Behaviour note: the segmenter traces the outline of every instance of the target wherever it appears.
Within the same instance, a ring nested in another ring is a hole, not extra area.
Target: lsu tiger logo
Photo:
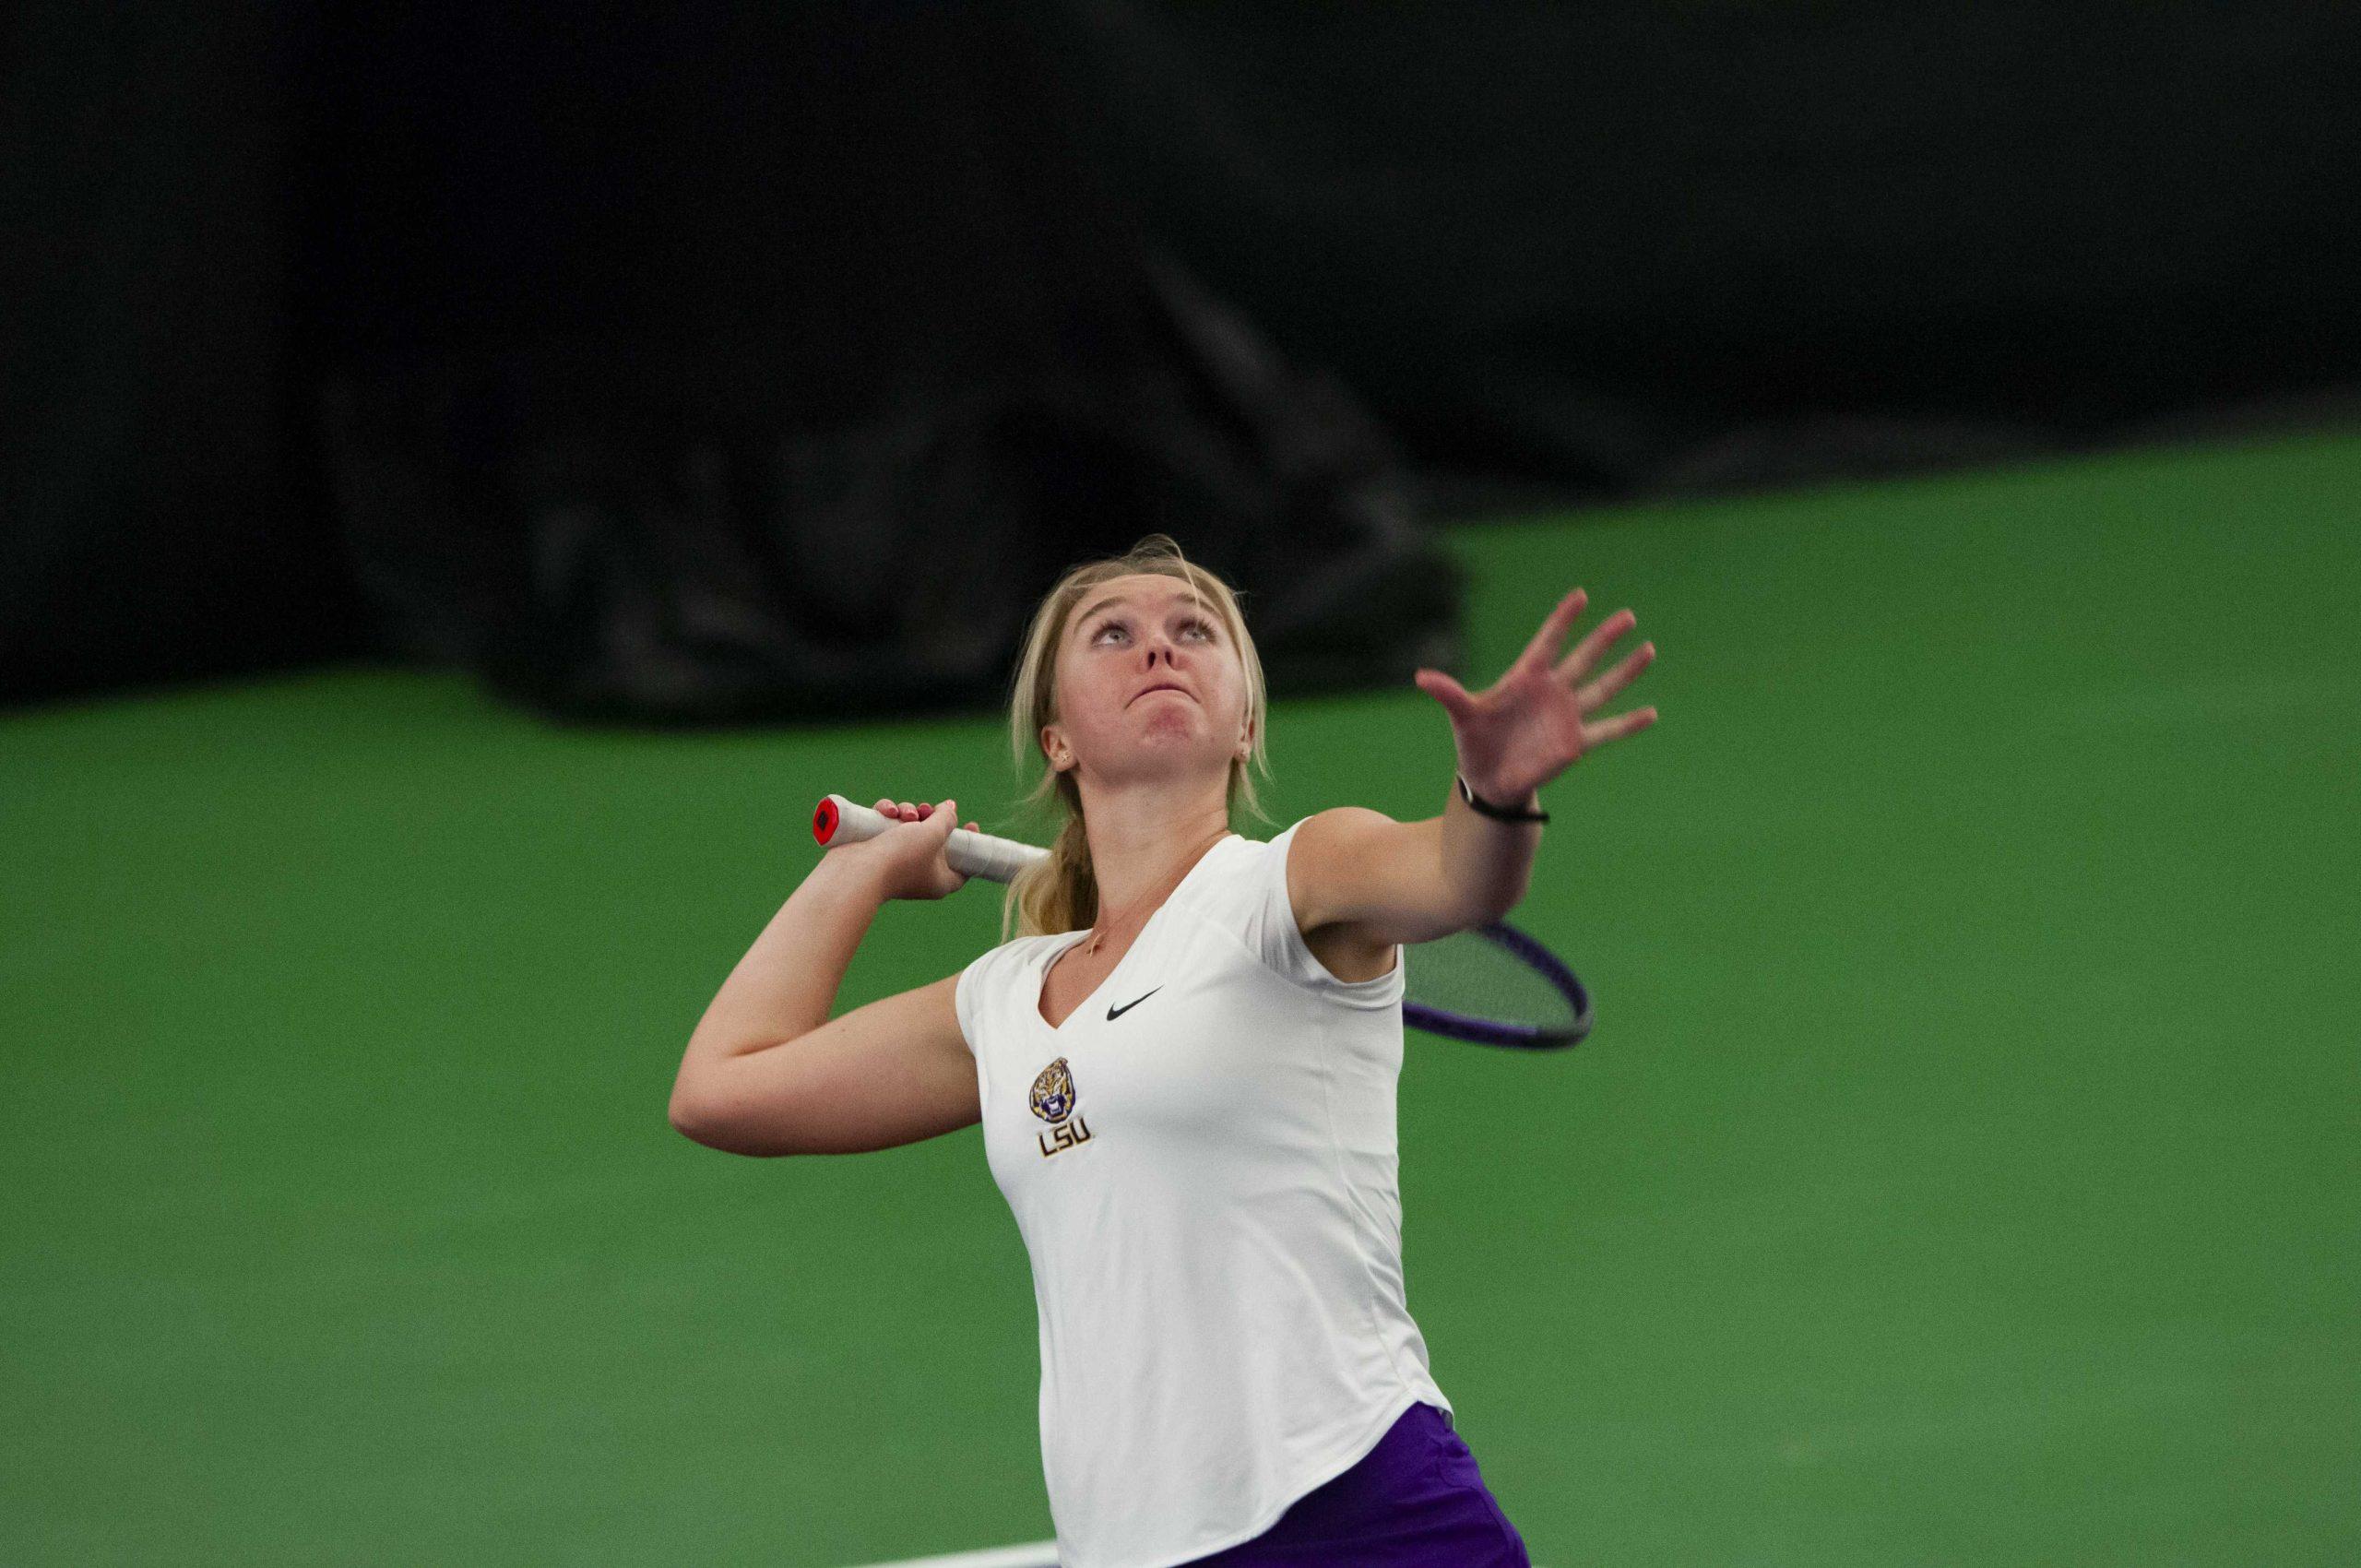
[[[1075,1113],[1077,1096],[1070,1065],[1064,1057],[1056,1059],[1038,1075],[1032,1086],[1029,1103],[1033,1113],[1050,1125],[1048,1131],[1036,1135],[1042,1154],[1046,1158],[1088,1141],[1092,1135],[1084,1119]]]

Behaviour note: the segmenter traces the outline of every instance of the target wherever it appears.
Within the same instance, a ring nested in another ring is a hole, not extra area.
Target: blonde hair
[[[1265,741],[1266,689],[1257,649],[1245,625],[1237,593],[1216,575],[1186,560],[1178,542],[1164,533],[1145,535],[1124,554],[1069,568],[1033,613],[1013,684],[1010,716],[1011,756],[1021,781],[1030,762],[1041,765],[1042,775],[1022,799],[1021,805],[1054,812],[1061,820],[1048,856],[1015,876],[1003,898],[1001,939],[1070,932],[1085,928],[1097,919],[1097,890],[1075,777],[1050,767],[1039,739],[1042,727],[1056,721],[1056,662],[1069,619],[1086,593],[1110,579],[1142,573],[1180,578],[1193,588],[1201,610],[1210,607],[1219,619],[1243,667],[1247,716],[1252,738],[1250,756],[1230,759],[1226,801],[1231,813],[1242,806],[1256,818],[1268,822],[1254,787],[1253,769],[1269,776]]]

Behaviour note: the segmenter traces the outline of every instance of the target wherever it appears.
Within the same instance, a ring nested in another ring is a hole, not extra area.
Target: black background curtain
[[[2356,12],[2345,6],[1271,5],[456,6],[345,13],[176,0],[111,11],[30,0],[7,62],[6,305],[0,305],[0,697],[18,699],[366,652],[461,664],[547,712],[684,722],[993,701],[1020,615],[1060,565],[1164,529],[1252,592],[1277,690],[1350,684],[1451,660],[1453,584],[1416,517],[1492,495],[1576,501],[2054,451],[2253,409],[2318,407],[2361,380]]]

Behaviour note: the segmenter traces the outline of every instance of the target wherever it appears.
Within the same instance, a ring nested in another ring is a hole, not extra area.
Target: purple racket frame
[[[1555,1029],[1512,1024],[1404,1001],[1404,1025],[1445,1037],[1504,1048],[1536,1051],[1565,1050],[1578,1044],[1590,1034],[1595,1017],[1589,992],[1570,967],[1538,941],[1505,922],[1492,921],[1462,933],[1495,943],[1544,977],[1565,997],[1575,1016],[1572,1026]]]

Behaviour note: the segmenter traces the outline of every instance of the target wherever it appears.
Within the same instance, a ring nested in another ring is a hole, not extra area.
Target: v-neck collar
[[[1041,1002],[1049,975],[1060,956],[1089,935],[1088,928],[1060,934],[1067,939],[1043,944],[1043,956],[1031,985],[1032,1002],[1030,1010],[1035,1024],[1054,1038],[1065,1038],[1071,1026],[1091,1009],[1124,971],[1165,913],[1210,860],[1229,843],[1240,839],[1240,836],[1231,831],[1210,846],[1174,885],[1131,942],[1121,956],[1096,988],[1079,1003],[1062,1022],[1052,1026],[1042,1013]]]

